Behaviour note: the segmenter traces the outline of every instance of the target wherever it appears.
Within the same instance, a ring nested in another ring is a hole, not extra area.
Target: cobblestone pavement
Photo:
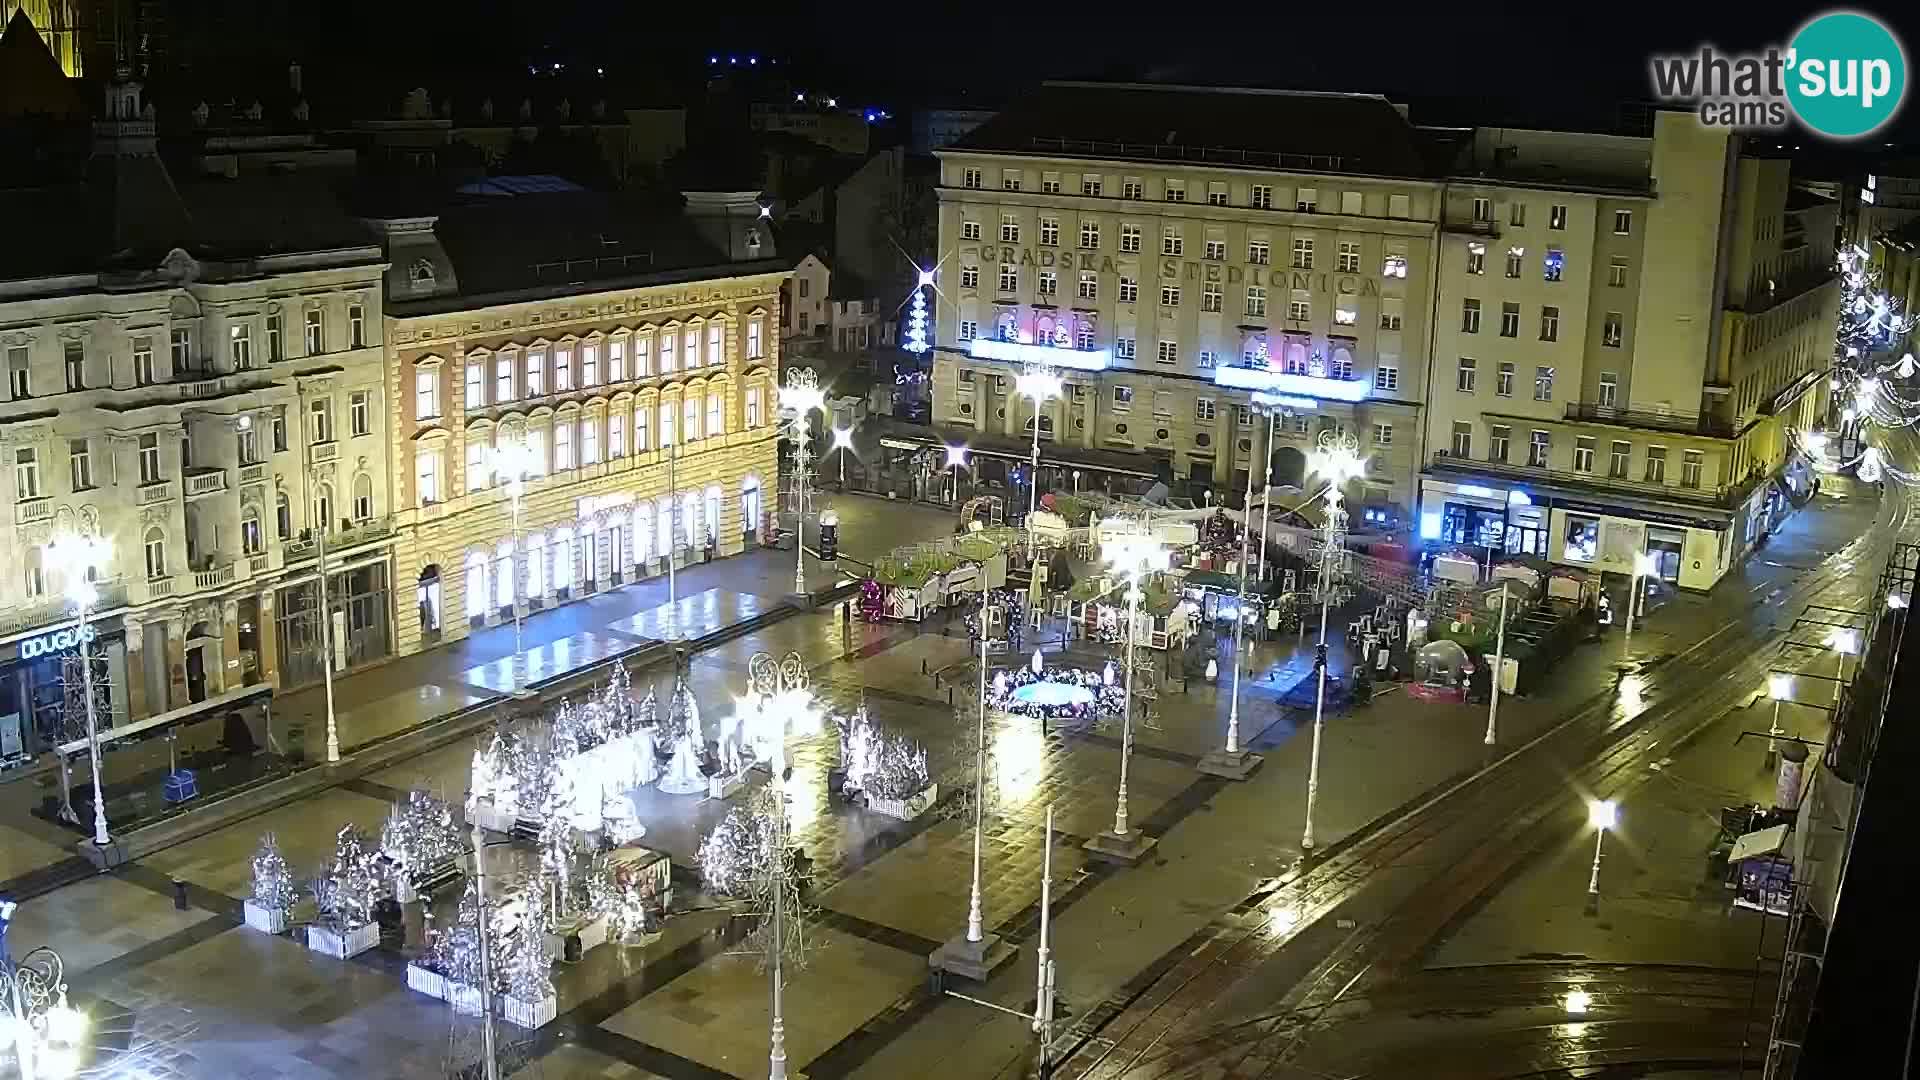
[[[344,821],[377,827],[391,801],[415,785],[460,798],[472,747],[456,744],[25,903],[12,937],[17,950],[44,942],[66,951],[76,987],[98,1019],[112,1077],[438,1077],[478,1054],[470,1023],[403,985],[400,954],[382,949],[345,964],[236,926],[250,855],[262,831],[275,831],[298,871],[315,868]],[[815,942],[807,968],[789,974],[787,1018],[792,1067],[807,1076],[899,1080],[940,1061],[942,1078],[994,1078],[1031,1055],[1031,1035],[1019,1021],[928,993],[925,954],[965,925],[972,835],[953,813],[971,752],[971,718],[956,717],[932,674],[966,661],[966,641],[894,626],[845,626],[831,609],[794,616],[695,658],[691,680],[705,710],[726,708],[754,651],[800,651],[824,697],[840,710],[865,703],[877,721],[922,740],[944,788],[938,810],[913,822],[898,822],[829,799],[824,778],[838,751],[830,734],[794,742],[795,840],[814,860]],[[1193,765],[1222,741],[1228,680],[1162,689],[1156,725],[1140,731],[1129,778],[1132,823],[1161,842],[1149,860],[1132,870],[1085,862],[1079,844],[1113,823],[1119,733],[1000,720],[992,738],[994,807],[982,850],[985,921],[1020,949],[1020,960],[971,992],[1018,1009],[1032,1003],[1033,947],[1045,807],[1056,807],[1054,947],[1068,1016],[1089,1010],[1300,855],[1308,730],[1281,715],[1274,699],[1308,670],[1304,642],[1285,639],[1256,646],[1242,711],[1243,735],[1267,760],[1247,783],[1200,776]],[[1863,521],[1838,499],[1827,499],[1801,514],[1745,573],[1708,597],[1676,597],[1652,614],[1627,651],[1618,635],[1578,650],[1539,696],[1502,702],[1500,748],[1483,747],[1484,708],[1417,702],[1396,691],[1326,724],[1317,830],[1326,844],[1528,739],[1613,680],[1619,663],[1652,663],[1753,609]],[[525,1076],[756,1077],[766,1070],[767,979],[737,946],[739,924],[684,885],[676,904],[689,909],[648,947],[604,947],[558,972],[561,1018],[535,1035],[514,1034],[509,1069]],[[684,866],[726,803],[649,793],[647,839]],[[633,619],[655,618],[664,596],[614,612],[579,603],[542,618],[541,648],[585,634],[648,636]],[[683,605],[714,590],[770,600],[780,568],[763,567],[758,587],[747,580],[748,559],[685,574]],[[423,679],[427,661],[410,657],[340,683],[369,682],[356,707],[390,707],[400,679]],[[446,686],[501,658],[488,647],[437,652],[430,682]],[[1455,943],[1485,954],[1525,943],[1467,925]],[[174,878],[186,883],[187,911],[174,908]],[[647,672],[664,694],[671,673]]]

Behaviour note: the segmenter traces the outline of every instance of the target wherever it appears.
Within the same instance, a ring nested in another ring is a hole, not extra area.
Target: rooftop
[[[1395,106],[1382,96],[1183,86],[1052,82],[1025,96],[957,142],[950,150],[1233,166],[1368,175],[1422,177],[1431,174],[1420,136]]]

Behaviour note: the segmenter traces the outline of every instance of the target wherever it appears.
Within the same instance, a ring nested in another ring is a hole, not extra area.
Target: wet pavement
[[[1123,1046],[1144,1001],[1191,1002],[1192,1022],[1159,1028],[1185,1067],[1205,1064],[1220,1021],[1259,1019],[1339,941],[1332,902],[1319,911],[1298,871],[1308,732],[1283,716],[1275,699],[1306,670],[1306,646],[1296,638],[1258,645],[1242,711],[1242,733],[1268,760],[1245,784],[1201,776],[1193,767],[1223,734],[1229,679],[1162,687],[1156,725],[1141,730],[1130,774],[1131,818],[1161,845],[1134,870],[1083,863],[1079,843],[1112,824],[1117,732],[1041,730],[1031,721],[996,722],[991,777],[997,799],[986,837],[983,886],[987,924],[1021,949],[1019,960],[970,993],[1020,1009],[1032,1004],[1034,931],[1045,807],[1056,806],[1054,947],[1068,1020],[1081,1025],[1087,1047]],[[458,743],[146,858],[134,871],[73,885],[23,906],[15,948],[46,942],[63,950],[101,1015],[127,1015],[131,1052],[108,1075],[168,1077],[366,1075],[435,1078],[478,1054],[471,1023],[404,987],[393,953],[342,963],[235,926],[234,912],[260,832],[276,831],[297,870],[315,870],[343,821],[377,827],[392,799],[416,785],[460,799],[472,746]],[[796,840],[815,861],[816,951],[788,981],[788,1043],[795,1073],[897,1080],[940,1060],[943,1078],[994,1078],[1032,1057],[1032,1036],[1021,1022],[928,992],[925,953],[964,926],[971,836],[948,789],[935,813],[905,824],[830,800],[824,780],[838,747],[827,735],[793,744]],[[1420,703],[1396,691],[1327,724],[1316,827],[1326,868],[1435,790],[1558,728],[1631,665],[1648,709],[1727,633],[1726,624],[1783,618],[1822,558],[1862,531],[1872,506],[1833,498],[1801,514],[1744,574],[1707,597],[1674,597],[1626,644],[1618,634],[1570,656],[1548,693],[1502,702],[1500,746],[1483,747],[1484,707]],[[603,947],[559,971],[562,1017],[534,1038],[515,1037],[528,1075],[701,1077],[765,1075],[767,984],[717,911],[677,916],[662,940],[643,948]],[[834,610],[792,616],[694,658],[691,682],[710,719],[740,688],[752,653],[800,651],[824,697],[842,710],[864,702],[878,722],[921,740],[944,787],[965,775],[972,719],[955,716],[931,674],[966,662],[967,642],[898,626],[844,625]],[[527,640],[556,662],[614,641],[656,638],[665,597],[638,596],[617,612],[595,600],[530,620]],[[1590,965],[1645,962],[1600,940],[1572,950],[1528,939],[1493,899],[1431,957],[1437,969],[1450,948],[1473,970],[1528,952],[1580,952]],[[778,599],[782,569],[769,563],[753,588],[744,559],[688,572],[676,613]],[[648,840],[683,865],[726,803],[648,793]],[[1199,946],[1250,927],[1256,947],[1208,996],[1178,997],[1164,979]],[[1444,1028],[1443,1018],[1410,1015],[1471,975],[1424,970],[1436,932],[1417,944],[1409,971],[1437,989],[1412,992],[1404,1027],[1378,1037],[1383,1056]],[[497,690],[499,628],[485,648],[440,651],[426,686]],[[412,657],[341,681],[355,708],[391,712],[422,664]],[[1354,880],[1401,881],[1414,892],[1432,868],[1412,841],[1383,864],[1375,851],[1353,865]],[[1719,799],[1737,787],[1676,756],[1669,787]],[[1546,858],[1512,887],[1557,890],[1565,868]],[[1621,872],[1623,886],[1658,898],[1677,878]],[[1296,960],[1280,944],[1323,933],[1328,947]],[[1678,865],[1690,839],[1678,836],[1646,865]],[[1512,1024],[1543,1022],[1532,999],[1511,1007]],[[171,878],[191,883],[189,912],[172,908]],[[1659,820],[1632,795],[1623,814]],[[668,670],[635,676],[665,692]],[[1217,1072],[1107,1072],[1099,1075],[1213,1075]],[[687,888],[681,906],[704,904]]]

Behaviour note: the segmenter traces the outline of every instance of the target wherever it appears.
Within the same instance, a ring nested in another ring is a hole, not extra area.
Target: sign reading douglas
[[[1707,44],[1690,54],[1654,56],[1649,65],[1654,92],[1661,100],[1691,105],[1704,125],[1742,130],[1782,130],[1793,117],[1811,132],[1834,139],[1853,139],[1876,131],[1898,114],[1906,89],[1906,62],[1902,43],[1882,22],[1866,14],[1843,11],[1820,15],[1802,26],[1787,48],[1770,47],[1756,54],[1726,54]]]

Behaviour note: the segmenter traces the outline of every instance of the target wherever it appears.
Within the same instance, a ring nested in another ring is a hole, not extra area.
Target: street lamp
[[[1242,658],[1242,652],[1248,600],[1247,575],[1252,524],[1251,514],[1253,503],[1253,470],[1249,461],[1242,519],[1242,534],[1239,555],[1239,574],[1236,600],[1230,709],[1224,749],[1206,754],[1197,767],[1203,773],[1242,781],[1264,761],[1260,756],[1244,751],[1239,742],[1239,722]],[[1214,661],[1209,659],[1209,668],[1213,667]]]
[[[1316,702],[1311,747],[1305,822],[1302,849],[1310,852],[1314,846],[1314,812],[1317,800],[1321,749],[1324,726],[1324,704],[1328,661],[1326,635],[1332,581],[1344,554],[1345,511],[1342,505],[1342,491],[1346,483],[1364,474],[1365,460],[1360,454],[1357,439],[1342,431],[1330,430],[1321,432],[1318,444],[1309,461],[1309,472],[1326,480],[1326,515],[1319,566],[1320,622],[1315,664],[1317,680]]]
[[[1032,365],[1016,378],[1016,392],[1031,399],[1033,403],[1033,432],[1029,481],[1030,505],[1027,521],[1027,554],[1029,562],[1033,560],[1035,545],[1033,515],[1037,510],[1040,428],[1041,411],[1046,401],[1061,395],[1064,382],[1046,365]]]
[[[1503,578],[1501,582],[1499,611],[1496,638],[1496,654],[1493,662],[1492,677],[1490,684],[1488,723],[1483,742],[1487,746],[1495,746],[1497,741],[1497,713],[1504,667],[1504,636],[1507,620],[1510,579]]]
[[[511,507],[511,527],[514,556],[510,564],[513,572],[512,596],[515,642],[510,691],[516,698],[528,695],[523,679],[526,658],[523,647],[523,586],[526,576],[520,570],[520,558],[532,559],[533,555],[523,550],[522,523],[522,506],[526,477],[539,469],[536,452],[522,438],[499,444],[491,449],[488,456],[489,472],[504,480]]]
[[[0,1047],[12,1045],[21,1080],[62,1080],[77,1073],[79,1049],[87,1033],[88,1018],[68,1004],[62,957],[49,947],[36,947],[16,965],[7,944],[7,932],[18,904],[10,897],[0,897],[0,1008],[6,1015],[0,1019]]]
[[[840,484],[844,492],[846,482],[846,457],[853,451],[853,430],[849,428],[837,428],[832,429],[833,441],[832,451],[840,452]]]
[[[1102,554],[1105,561],[1125,576],[1127,601],[1126,652],[1122,711],[1123,723],[1119,778],[1114,826],[1111,832],[1101,833],[1088,842],[1087,847],[1097,853],[1134,863],[1154,844],[1153,839],[1137,835],[1130,830],[1128,815],[1128,770],[1133,738],[1131,699],[1134,678],[1137,618],[1143,582],[1148,574],[1165,569],[1169,563],[1169,552],[1152,531],[1151,518],[1147,517],[1135,531],[1120,534],[1102,542]]]
[[[1777,737],[1785,732],[1780,723],[1781,702],[1791,697],[1793,682],[1792,676],[1784,673],[1771,673],[1768,682],[1768,695],[1773,702],[1772,719],[1769,729],[1766,753],[1766,767],[1772,770],[1777,759]]]
[[[970,886],[966,929],[963,936],[949,941],[934,952],[930,959],[931,967],[982,980],[1000,963],[1012,956],[1011,950],[1002,946],[1000,935],[987,935],[984,930],[982,877],[985,789],[987,762],[985,739],[987,708],[987,676],[990,633],[988,622],[990,595],[989,562],[979,563],[981,605],[979,619],[980,648],[977,695],[976,741]],[[1030,662],[1032,671],[1037,675],[1043,670],[1043,659],[1037,647]]]
[[[796,567],[795,590],[798,595],[806,595],[804,532],[807,492],[810,464],[808,445],[810,437],[809,413],[824,409],[824,394],[819,386],[815,372],[810,368],[788,369],[785,382],[780,391],[780,407],[792,414],[795,464]]]
[[[1653,556],[1643,551],[1635,554],[1631,582],[1631,589],[1627,611],[1626,627],[1623,642],[1623,654],[1630,653],[1631,635],[1643,601],[1644,588],[1643,579],[1657,575],[1658,565]]]
[[[112,544],[102,536],[62,533],[43,548],[44,563],[62,575],[66,598],[76,606],[74,633],[79,653],[85,719],[91,766],[94,801],[94,843],[104,849],[110,842],[103,794],[101,749],[99,740],[97,706],[94,695],[92,666],[88,653],[89,638],[88,613],[100,599],[93,580],[97,572],[111,563]]]
[[[945,467],[951,480],[953,481],[955,498],[957,499],[957,474],[953,470],[966,467],[968,459],[968,448],[963,445],[948,444],[944,446],[946,459]]]
[[[1842,694],[1846,684],[1846,671],[1847,657],[1858,654],[1860,645],[1859,632],[1851,628],[1836,628],[1829,633],[1825,643],[1836,653],[1837,665],[1834,699],[1836,706],[1840,703]]]
[[[311,422],[313,426],[301,441],[309,515],[318,519],[314,524],[316,543],[316,580],[326,726],[326,754],[328,763],[338,763],[341,755],[333,680],[334,670],[334,640],[328,591],[329,580],[327,542],[330,529],[331,495],[323,507],[313,491],[318,475],[318,464],[314,459],[314,448],[319,442],[332,440],[331,413],[316,414]],[[307,415],[306,388],[296,382],[296,396],[303,416]]]
[[[1591,897],[1597,900],[1598,892],[1598,881],[1605,833],[1617,825],[1617,804],[1611,800],[1588,800],[1589,822],[1596,829],[1596,847],[1591,869],[1588,892]]]

